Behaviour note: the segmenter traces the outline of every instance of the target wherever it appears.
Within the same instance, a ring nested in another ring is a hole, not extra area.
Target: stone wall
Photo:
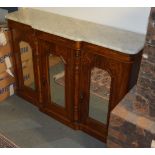
[[[147,109],[146,112],[144,106],[142,106],[143,108],[135,106],[137,101],[136,91],[137,87],[135,86],[116,107],[112,112],[110,118],[109,128],[108,132],[107,147],[134,147],[140,147],[142,148],[147,147],[151,147],[151,143],[154,138],[155,140],[155,117],[150,117],[147,113]],[[143,105],[143,101],[139,99],[138,102],[142,101],[141,102]]]
[[[137,100],[136,104],[140,106],[143,110],[146,109],[145,111],[151,116],[155,116],[155,8],[152,8],[151,11],[149,19],[148,29],[146,39],[146,44],[145,48],[143,52],[143,56],[142,60],[141,65],[139,76],[137,84],[137,90],[136,95],[137,93]],[[145,107],[142,107],[143,106]]]
[[[155,8],[152,8],[151,11],[149,19],[148,30],[146,38],[146,44],[144,48],[143,55],[137,84],[114,109],[111,114],[110,118],[108,134],[107,143],[107,147],[151,147],[151,143],[154,138],[155,140],[155,22],[153,22],[153,20],[155,21]]]

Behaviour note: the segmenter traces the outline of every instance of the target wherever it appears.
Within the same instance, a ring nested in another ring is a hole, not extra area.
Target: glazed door
[[[81,95],[80,112],[80,116],[81,126],[82,130],[94,136],[99,139],[104,141],[106,140],[108,123],[109,117],[109,112],[111,108],[112,97],[113,89],[112,90],[114,79],[112,75],[113,75],[114,71],[109,64],[109,60],[101,55],[94,54],[96,53],[94,52],[83,52],[81,58],[81,74],[80,78],[81,84],[80,89]]]
[[[12,37],[13,49],[14,61],[15,59],[14,63],[16,78],[17,91],[18,95],[19,95],[32,103],[39,106],[39,102],[41,98],[39,89],[40,91],[39,68],[39,63],[38,65],[39,59],[38,61],[39,57],[36,49],[37,43],[37,42],[35,38],[33,29],[27,25],[21,24],[14,22],[9,21],[9,25],[11,29]]]
[[[61,121],[70,125],[70,123],[73,119],[73,93],[72,89],[73,85],[73,67],[72,50],[63,46],[54,44],[54,43],[41,40],[40,43],[40,50],[42,54],[42,81],[43,91],[42,93],[44,97],[43,98],[42,110],[50,115],[55,118]]]

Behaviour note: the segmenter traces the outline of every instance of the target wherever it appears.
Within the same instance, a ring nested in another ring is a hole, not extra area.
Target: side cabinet
[[[35,32],[30,26],[9,20],[8,23],[10,30],[11,30],[13,55],[14,61],[14,69],[16,80],[16,91],[18,95],[34,104],[35,105],[39,106],[39,105],[41,101],[40,77],[39,62],[40,60],[39,55],[37,49],[37,41],[35,36]]]
[[[136,83],[138,75],[139,66],[136,66],[138,62],[140,65],[140,55],[135,56],[131,56],[123,54],[104,48],[100,48],[100,47],[85,43],[82,48],[81,63],[80,87],[81,96],[80,109],[80,117],[81,129],[86,132],[92,135],[101,140],[106,141],[109,118],[110,111],[114,108],[129,90]],[[132,74],[133,71],[136,74]]]
[[[14,64],[17,88],[17,94],[40,108],[40,110],[65,124],[75,129],[80,129],[97,138],[105,142],[107,136],[110,112],[120,101],[129,90],[136,84],[138,76],[142,52],[135,55],[124,54],[119,52],[84,42],[74,41],[37,30],[35,30],[29,26],[9,20],[8,22],[12,35],[12,43]]]

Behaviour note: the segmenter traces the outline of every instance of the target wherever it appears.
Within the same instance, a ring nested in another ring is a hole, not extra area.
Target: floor
[[[92,137],[81,131],[76,131],[66,126],[46,115],[40,112],[37,108],[26,101],[22,99],[15,95],[11,97],[10,97],[6,100],[2,102],[0,102],[0,133],[4,135],[15,143],[20,147],[29,148],[36,148],[40,147],[51,148],[91,148],[103,148],[107,146],[102,142]]]

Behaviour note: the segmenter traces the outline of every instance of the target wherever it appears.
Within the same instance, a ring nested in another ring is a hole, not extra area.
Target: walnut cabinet
[[[40,111],[45,113],[76,130],[81,130],[105,142],[108,130],[108,124],[110,112],[119,102],[130,89],[136,84],[142,52],[134,55],[124,54],[120,52],[88,43],[86,42],[74,41],[51,34],[36,30],[27,25],[22,24],[8,19],[8,23],[11,31],[15,73],[17,88],[17,94],[38,107]],[[26,67],[23,66],[29,66],[30,77],[30,82],[26,82],[25,78],[29,77],[25,75],[26,73]],[[21,53],[27,50],[23,48],[25,43],[28,47],[29,55],[27,56]]]

